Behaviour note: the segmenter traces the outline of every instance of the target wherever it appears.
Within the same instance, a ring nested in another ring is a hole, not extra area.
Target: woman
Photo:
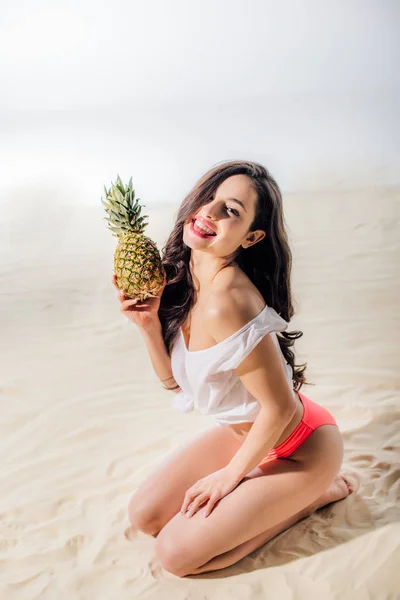
[[[126,299],[123,290],[119,291],[122,312],[138,326],[146,342],[153,366],[164,387],[176,394],[173,404],[180,410],[189,411],[196,407],[205,414],[213,414],[217,425],[175,451],[146,479],[129,502],[129,515],[132,525],[156,537],[156,553],[163,568],[179,576],[213,571],[231,565],[261,546],[273,537],[322,506],[344,498],[352,491],[352,486],[339,472],[343,458],[343,441],[335,419],[327,410],[299,392],[305,381],[305,366],[295,367],[292,346],[302,332],[285,332],[294,313],[290,288],[291,256],[284,225],[281,193],[275,180],[261,164],[247,161],[229,161],[215,167],[203,176],[181,204],[174,228],[162,252],[166,278],[158,297],[141,302]]]

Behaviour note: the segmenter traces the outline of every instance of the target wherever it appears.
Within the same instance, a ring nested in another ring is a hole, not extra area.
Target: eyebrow
[[[245,207],[243,203],[239,200],[235,198],[231,197],[233,198],[226,198],[226,200],[230,200],[235,202],[242,206],[242,207],[245,211],[246,212],[247,212]]]

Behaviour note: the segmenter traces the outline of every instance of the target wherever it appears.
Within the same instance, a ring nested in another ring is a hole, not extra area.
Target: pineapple
[[[101,200],[109,216],[103,218],[108,221],[109,228],[119,240],[114,256],[114,271],[117,277],[117,284],[120,289],[124,289],[127,297],[144,300],[150,297],[155,297],[163,285],[165,272],[163,268],[160,254],[155,243],[143,234],[145,228],[148,224],[143,222],[148,215],[141,215],[141,206],[137,197],[135,201],[135,192],[132,188],[132,176],[126,188],[117,174],[117,182],[108,190],[104,187],[107,199]]]

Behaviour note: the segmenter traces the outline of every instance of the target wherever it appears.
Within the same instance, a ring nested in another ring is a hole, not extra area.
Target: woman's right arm
[[[146,343],[153,367],[162,385],[177,393],[181,391],[172,375],[171,360],[166,347],[162,334],[162,327],[158,315],[158,310],[160,305],[160,301],[166,282],[166,278],[164,275],[164,282],[157,295],[149,298],[144,301],[139,301],[136,299],[128,298],[123,289],[118,288],[116,275],[113,273],[112,282],[118,293],[118,297],[120,304],[120,310],[131,322],[137,325]]]
[[[141,333],[147,346],[148,352],[154,369],[160,381],[164,381],[164,385],[169,388],[176,388],[171,390],[177,393],[181,391],[181,389],[176,382],[172,375],[171,360],[166,347],[162,334],[162,328],[161,323],[157,317],[152,324],[147,324],[146,328],[140,328]]]

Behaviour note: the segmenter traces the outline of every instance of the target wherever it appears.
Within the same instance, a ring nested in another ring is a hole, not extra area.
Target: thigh
[[[254,538],[263,535],[271,529],[304,509],[319,498],[327,489],[340,469],[342,461],[342,450],[341,437],[337,427],[332,425],[322,425],[314,430],[302,444],[303,452],[298,454],[296,460],[289,458],[277,458],[259,465],[246,475],[231,493],[221,498],[215,505],[209,516],[205,520],[200,509],[190,518],[178,513],[166,524],[157,538],[156,553],[165,568],[190,572],[217,556],[229,551]]]
[[[213,427],[187,442],[169,454],[143,482],[130,500],[129,507],[129,515],[131,523],[147,533],[158,531],[176,514],[180,511],[187,489],[200,479],[227,465],[241,446],[241,442],[235,438],[229,427]]]
[[[256,538],[266,537],[272,529],[305,509],[325,492],[335,475],[337,464],[333,461],[329,461],[326,467],[322,461],[308,464],[307,468],[298,462],[282,458],[271,461],[247,475],[232,492],[221,498],[216,504],[207,518],[203,518],[202,510],[198,510],[191,518],[178,513],[166,524],[157,537],[155,549],[156,555],[163,568],[176,574],[189,574],[215,557],[220,556]]]

